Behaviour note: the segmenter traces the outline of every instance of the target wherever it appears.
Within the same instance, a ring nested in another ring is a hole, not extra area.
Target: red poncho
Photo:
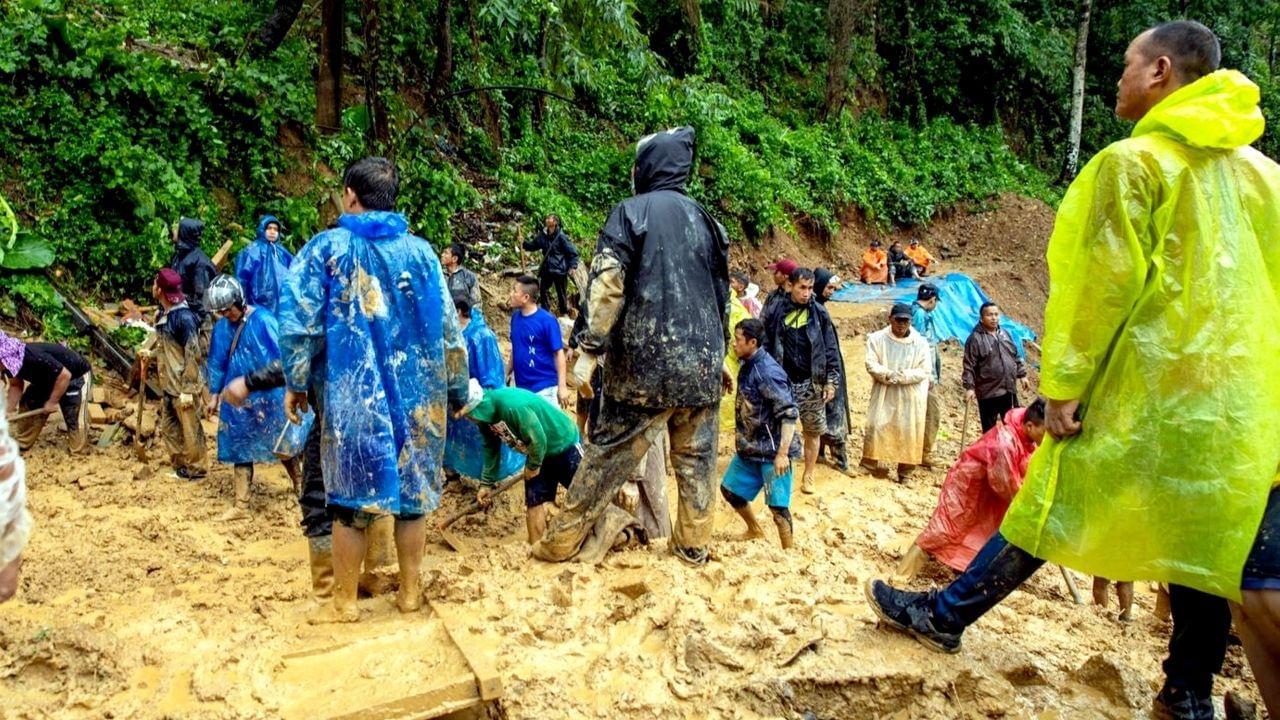
[[[1006,413],[1002,423],[995,426],[964,451],[950,470],[942,486],[937,507],[929,523],[916,541],[920,548],[951,568],[963,572],[982,547],[998,529],[1013,498],[1023,483],[1030,457],[1036,446],[1023,429],[1024,408],[1014,408]]]

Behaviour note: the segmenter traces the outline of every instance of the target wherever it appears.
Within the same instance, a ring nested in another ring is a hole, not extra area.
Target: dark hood
[[[825,304],[826,300],[822,295],[827,286],[835,275],[833,272],[825,268],[819,268],[815,270],[815,279],[813,291],[815,300],[819,303]]]
[[[258,225],[256,239],[265,242],[269,242],[265,235],[266,226],[272,223],[277,224],[279,231],[277,242],[283,235],[283,225],[274,215],[264,215]]]
[[[204,224],[200,220],[189,218],[182,218],[179,224],[177,238],[177,244],[178,248],[183,250],[198,247],[204,230]]]
[[[647,136],[637,143],[634,182],[636,195],[663,190],[683,192],[692,167],[695,144],[695,130],[686,126]]]

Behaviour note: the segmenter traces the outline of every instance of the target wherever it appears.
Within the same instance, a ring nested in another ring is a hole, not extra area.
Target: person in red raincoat
[[[1027,408],[1014,408],[1004,415],[1003,421],[985,433],[972,445],[964,450],[949,472],[942,486],[937,507],[929,523],[915,542],[918,546],[937,560],[959,572],[963,572],[983,546],[998,529],[1010,504],[1023,482],[1031,455],[1044,436],[1044,399],[1038,399]]]

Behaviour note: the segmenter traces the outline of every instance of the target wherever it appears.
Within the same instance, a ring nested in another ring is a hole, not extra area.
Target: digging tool
[[[1063,578],[1074,601],[1078,605],[1085,604],[1082,596],[1073,579],[1070,575],[1065,567],[1059,566]]]
[[[523,244],[523,229],[517,226],[516,237],[517,244],[520,252],[521,264],[521,272],[526,275],[528,274],[527,259]]]
[[[215,253],[211,260],[214,266],[220,270],[222,265],[225,261],[232,247],[232,240],[226,240]]]
[[[148,363],[147,358],[142,357],[139,362],[139,387],[134,438],[134,446],[136,458],[145,464],[148,460],[142,438],[143,418],[143,412],[145,404],[147,367]]]
[[[12,422],[34,416],[48,414],[43,408],[37,408],[39,409],[29,410],[8,417],[8,421]]]
[[[967,436],[969,428],[970,409],[971,403],[966,399],[964,406],[964,413],[962,423],[961,448],[960,451],[962,453],[967,447]]]
[[[123,423],[117,422],[108,426],[104,431],[96,443],[96,448],[103,449],[109,447],[114,440],[119,431]]]
[[[463,540],[452,533],[449,529],[453,524],[464,517],[479,512],[483,509],[477,500],[443,521],[438,525],[438,529],[446,543],[457,552],[463,553],[467,552],[468,546]],[[513,477],[508,479],[494,486],[490,494],[490,499],[494,498],[511,487],[521,482],[524,478],[523,472]]]

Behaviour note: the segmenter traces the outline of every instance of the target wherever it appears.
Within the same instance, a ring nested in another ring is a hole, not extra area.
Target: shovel
[[[483,509],[478,501],[474,501],[467,506],[443,521],[437,526],[440,533],[445,542],[456,551],[465,554],[469,549],[468,543],[451,532],[449,528],[462,518],[479,512]],[[490,495],[490,500],[523,480],[525,474],[521,473],[500,483],[493,488]]]
[[[145,403],[147,368],[148,362],[144,357],[140,360],[139,383],[139,388],[134,439],[134,447],[137,460],[144,463],[149,462],[142,439],[143,413]]]
[[[969,427],[970,408],[971,404],[966,398],[964,405],[964,413],[962,423],[961,448],[961,454],[967,447],[967,438]]]

